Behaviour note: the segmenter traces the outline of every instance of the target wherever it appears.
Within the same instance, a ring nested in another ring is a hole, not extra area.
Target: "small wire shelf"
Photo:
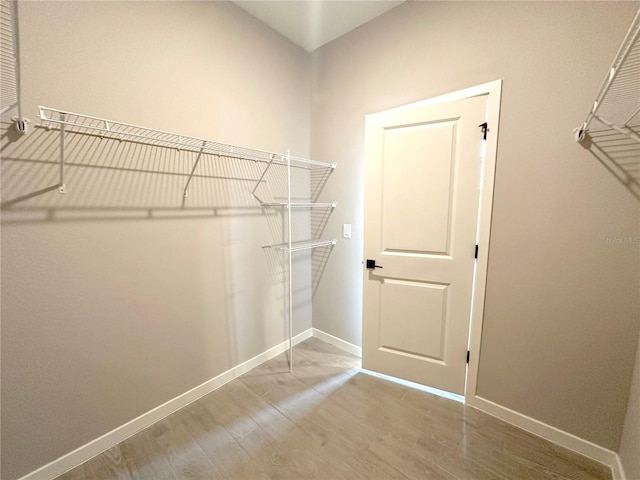
[[[282,202],[273,202],[271,203],[261,203],[261,207],[272,207],[295,208],[336,208],[336,202],[326,203],[316,203],[294,202],[290,203]]]
[[[640,136],[637,132],[640,125],[640,11],[639,9],[623,41],[603,82],[591,109],[582,125],[574,130],[576,135],[576,141],[583,142],[594,120],[599,123],[594,130],[605,129],[613,129],[640,144]]]
[[[267,248],[281,250],[287,252],[293,252],[318,248],[336,245],[337,241],[334,239],[330,240],[310,241],[295,242],[288,244],[290,243],[284,243],[272,245],[262,245],[262,248]]]

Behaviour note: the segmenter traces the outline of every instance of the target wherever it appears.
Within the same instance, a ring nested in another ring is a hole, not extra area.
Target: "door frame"
[[[473,405],[476,395],[482,332],[489,250],[496,162],[502,85],[502,80],[497,80],[399,107],[396,109],[412,108],[417,106],[449,102],[479,96],[487,96],[486,122],[489,124],[485,146],[485,159],[481,172],[482,183],[479,195],[478,226],[478,242],[479,248],[474,273],[469,331],[469,360],[466,372],[464,397],[466,404]]]
[[[486,120],[488,124],[487,140],[485,146],[485,159],[481,173],[483,179],[480,194],[480,202],[478,214],[478,253],[474,277],[469,333],[469,351],[470,351],[465,390],[465,403],[472,404],[476,395],[483,323],[490,243],[491,224],[493,208],[495,173],[497,156],[502,80],[497,80],[462,91],[457,93],[467,92],[466,96],[473,96],[474,94],[487,95],[487,109]]]

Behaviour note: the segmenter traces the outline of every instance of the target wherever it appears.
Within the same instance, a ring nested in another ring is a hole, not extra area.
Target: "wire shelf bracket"
[[[193,177],[195,171],[200,161],[203,152],[206,147],[206,141],[203,141],[202,146],[202,147],[198,153],[197,157],[191,170],[183,191],[183,198],[187,198],[188,196],[188,188],[191,181]]]

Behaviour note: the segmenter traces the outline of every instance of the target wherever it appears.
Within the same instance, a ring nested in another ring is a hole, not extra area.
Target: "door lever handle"
[[[375,259],[367,259],[366,262],[366,268],[368,269],[383,268],[382,266],[376,265],[376,263]]]

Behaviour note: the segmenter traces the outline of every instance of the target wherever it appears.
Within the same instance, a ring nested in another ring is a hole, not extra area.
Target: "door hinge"
[[[468,349],[466,359],[466,363],[469,364],[470,358],[470,352]]]
[[[478,253],[479,247],[476,243],[475,248],[474,259],[478,260]]]
[[[483,135],[483,140],[486,140],[487,138],[488,127],[488,123],[486,122],[483,123],[478,126],[481,127]]]

